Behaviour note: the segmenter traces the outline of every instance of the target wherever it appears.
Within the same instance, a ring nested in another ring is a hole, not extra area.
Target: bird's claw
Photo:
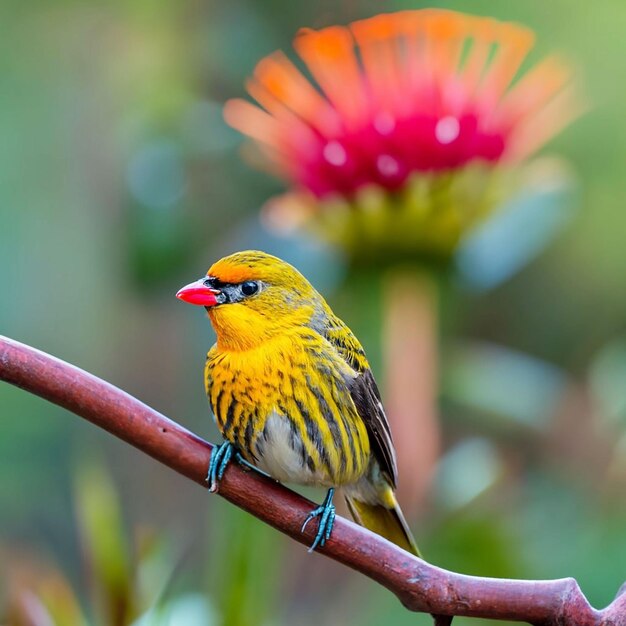
[[[332,487],[328,492],[322,504],[309,513],[302,526],[301,531],[303,533],[307,525],[314,518],[319,516],[320,519],[317,533],[313,542],[309,549],[309,553],[313,552],[318,546],[323,547],[331,534],[335,518],[335,507],[332,502],[334,491]]]
[[[235,452],[234,447],[230,442],[226,441],[214,448],[211,455],[207,479],[209,486],[209,491],[214,494],[218,489],[218,484],[222,479],[225,471],[231,459],[234,452],[237,457],[239,453]]]

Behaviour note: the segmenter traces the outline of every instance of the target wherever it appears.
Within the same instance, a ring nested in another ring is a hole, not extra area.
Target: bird
[[[305,519],[301,531],[314,519],[319,517],[317,533],[309,551],[324,546],[331,534],[335,516],[334,493],[341,488],[353,520],[415,555],[421,555],[396,498],[397,462],[390,427],[363,347],[347,325],[335,315],[322,296],[294,266],[263,251],[249,250],[234,253],[217,261],[209,269],[206,276],[183,287],[175,295],[184,302],[205,307],[218,340],[208,351],[204,373],[205,391],[224,442],[212,450],[207,479],[210,491],[215,492],[232,457],[265,473],[279,482],[328,488],[326,498]]]

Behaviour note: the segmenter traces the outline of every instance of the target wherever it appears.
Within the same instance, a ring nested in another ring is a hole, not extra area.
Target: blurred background
[[[242,137],[222,121],[223,101],[244,94],[243,83],[261,57],[279,48],[290,52],[292,36],[302,25],[317,28],[399,9],[439,6],[521,22],[537,32],[536,58],[555,50],[564,52],[581,72],[590,109],[542,150],[567,162],[566,183],[516,200],[516,206],[484,236],[492,241],[486,258],[467,247],[455,260],[456,269],[438,278],[439,308],[437,327],[438,358],[423,375],[438,386],[437,420],[425,434],[393,424],[402,443],[401,467],[420,467],[419,475],[401,474],[403,506],[428,561],[467,574],[532,578],[575,577],[594,606],[608,605],[626,577],[626,253],[624,249],[626,178],[623,60],[626,4],[618,0],[590,3],[580,0],[405,2],[330,1],[120,2],[4,0],[0,12],[0,332],[69,361],[117,385],[206,438],[218,440],[202,387],[202,366],[214,336],[202,312],[175,301],[175,290],[202,275],[216,258],[240,248],[259,247],[294,262],[323,293],[363,342],[386,401],[392,405],[380,334],[389,320],[421,335],[398,311],[385,315],[363,289],[368,269],[353,274],[342,255],[313,239],[272,237],[259,223],[259,207],[285,187],[241,159]],[[0,624],[141,624],[145,625],[430,624],[430,617],[407,613],[391,594],[359,575],[306,550],[75,416],[3,383],[0,392]]]

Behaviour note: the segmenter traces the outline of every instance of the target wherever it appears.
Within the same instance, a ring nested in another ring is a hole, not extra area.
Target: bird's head
[[[205,307],[216,332],[219,348],[231,350],[247,350],[296,326],[316,326],[326,314],[327,306],[322,298],[307,280],[293,266],[278,258],[260,251],[242,251],[223,258],[212,265],[205,277],[182,288],[176,295],[183,301]]]

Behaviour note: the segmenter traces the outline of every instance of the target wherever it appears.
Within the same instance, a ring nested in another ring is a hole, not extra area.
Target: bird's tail
[[[422,557],[419,550],[393,492],[389,487],[384,499],[389,506],[381,504],[368,504],[351,496],[346,495],[346,501],[352,516],[357,523],[382,536],[405,550],[417,556]]]

